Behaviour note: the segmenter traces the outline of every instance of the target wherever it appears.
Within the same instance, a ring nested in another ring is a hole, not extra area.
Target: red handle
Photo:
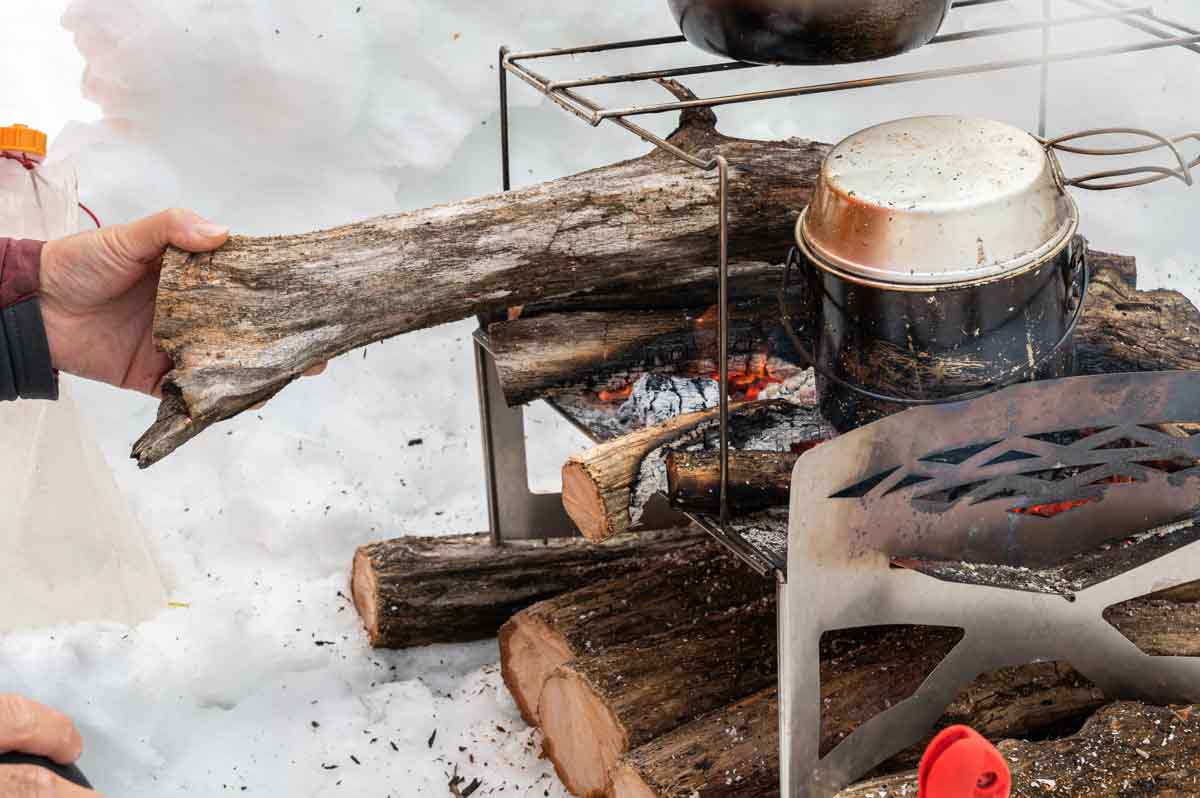
[[[954,726],[947,729],[937,736],[924,753],[920,764],[918,798],[1009,798],[1011,790],[1011,775],[1005,759],[991,743],[971,728],[964,726]]]

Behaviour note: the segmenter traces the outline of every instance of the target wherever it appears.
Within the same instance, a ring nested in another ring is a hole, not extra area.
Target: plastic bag
[[[82,423],[64,379],[59,402],[20,401],[0,404],[0,632],[93,620],[133,624],[164,608],[166,595],[158,567],[151,556],[141,530],[120,493],[112,473],[94,439]],[[74,233],[79,225],[75,171],[66,163],[44,166],[38,153],[21,153],[21,160],[0,159],[0,236],[46,240]]]

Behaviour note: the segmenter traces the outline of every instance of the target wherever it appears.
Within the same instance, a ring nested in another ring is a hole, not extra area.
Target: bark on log
[[[630,509],[632,492],[644,460],[652,453],[697,431],[713,427],[719,420],[718,410],[714,409],[685,414],[598,445],[569,459],[562,470],[563,500],[567,512],[586,538],[597,541],[627,532],[632,524]],[[795,411],[795,406],[785,400],[734,403],[730,408],[731,424],[747,427],[775,424]]]
[[[1078,734],[1062,740],[1045,742],[1005,741],[998,746],[1011,767],[1014,798],[1044,798],[1049,795],[1095,798],[1131,798],[1135,796],[1157,796],[1179,798],[1200,794],[1200,706],[1161,708],[1132,703],[1119,703],[1106,707],[1091,717]],[[839,793],[836,798],[912,798],[917,792],[916,774],[908,773],[865,782]]]
[[[792,472],[801,452],[730,452],[728,506],[732,512],[747,513],[774,506],[785,506],[789,503]],[[687,511],[718,513],[720,506],[720,454],[708,452],[671,452],[667,458],[668,498],[673,507]],[[805,452],[819,444],[813,443],[805,447]]]
[[[647,156],[531,187],[303,235],[259,238],[236,236],[216,253],[189,254],[171,250],[164,259],[157,303],[155,342],[176,364],[165,378],[158,419],[135,445],[133,453],[142,467],[155,463],[210,425],[233,416],[274,395],[311,366],[361,346],[406,332],[550,298],[584,296],[590,293],[657,290],[713,279],[717,244],[716,177],[657,150]],[[695,115],[674,137],[682,147],[722,153],[731,163],[729,221],[738,234],[731,239],[730,259],[736,270],[780,261],[790,245],[795,214],[806,205],[827,146],[799,140],[772,142],[736,140],[717,134],[710,119]]]
[[[559,667],[545,681],[539,705],[545,751],[568,790],[586,798],[602,797],[608,784],[609,772],[620,755],[710,711],[729,704],[774,683],[776,668],[774,602],[760,602],[686,629],[666,632],[612,647],[595,655],[585,655]]]
[[[538,725],[538,706],[544,681],[559,666],[582,655],[595,655],[610,648],[654,634],[684,630],[708,623],[711,616],[772,597],[776,587],[773,581],[760,577],[715,544],[696,548],[658,565],[535,604],[516,615],[501,628],[499,635],[502,675],[527,724]]]
[[[772,798],[778,794],[777,692],[772,686],[747,699],[711,713],[678,728],[623,756],[612,772],[608,798]],[[942,630],[878,629],[828,634],[822,642],[822,752],[827,752],[867,719],[911,695],[941,651],[956,639]],[[1038,663],[986,673],[961,693],[947,709],[937,728],[961,723],[970,725],[992,740],[1032,735],[1041,736],[1067,723],[1084,720],[1107,702],[1102,693],[1067,664]],[[1200,632],[1180,636],[1178,629],[1200,629],[1200,582],[1168,592],[1127,602],[1108,618],[1119,630],[1145,650],[1165,655],[1194,655]],[[915,766],[928,739],[891,759],[882,770],[891,771]],[[868,796],[851,790],[846,795]],[[1092,794],[1060,791],[1065,795]],[[1125,743],[1141,742],[1140,736]],[[886,679],[879,675],[886,666]]]
[[[562,393],[631,384],[644,372],[691,375],[711,374],[717,370],[717,319],[706,307],[648,311],[627,310],[548,314],[495,323],[489,326],[489,348],[495,357],[498,378],[508,405],[513,406]],[[731,372],[749,371],[753,360],[769,351],[770,318],[779,316],[763,301],[740,306],[731,312]]]
[[[377,648],[403,648],[439,643],[463,642],[491,637],[514,613],[534,603],[596,582],[635,571],[666,558],[688,555],[688,551],[707,544],[708,536],[695,528],[624,535],[601,546],[577,538],[492,546],[489,536],[483,534],[433,538],[416,537],[402,538],[360,547],[354,557],[351,580],[353,599],[367,631],[371,645]]]

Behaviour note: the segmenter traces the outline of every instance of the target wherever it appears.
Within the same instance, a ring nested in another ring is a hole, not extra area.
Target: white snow
[[[563,794],[499,683],[494,642],[390,654],[371,653],[342,594],[355,545],[388,536],[478,531],[486,525],[468,321],[371,347],[335,361],[325,376],[296,383],[264,409],[214,428],[147,473],[127,461],[128,447],[154,416],[154,401],[76,382],[76,395],[169,581],[173,605],[134,629],[85,623],[0,638],[0,689],[19,691],[61,707],[79,720],[88,742],[83,767],[109,795],[135,796],[223,793],[376,796],[445,795],[451,773],[484,781],[477,795],[556,796]],[[596,3],[379,0],[74,0],[63,19],[88,65],[82,95],[98,104],[103,120],[73,92],[80,58],[47,9],[67,6],[47,0],[2,35],[30,44],[0,51],[6,75],[22,74],[18,92],[1,91],[0,114],[56,129],[70,117],[51,149],[76,161],[84,198],[108,223],[122,221],[171,205],[188,205],[247,234],[301,231],[497,190],[499,182],[495,59],[498,44],[537,48],[672,32],[663,2]],[[720,111],[724,131],[754,137],[803,136],[833,140],[869,124],[904,114],[950,112],[989,115],[1029,127],[1036,125],[1036,72],[1030,71]],[[1120,123],[1176,132],[1196,128],[1197,56],[1180,51],[1127,56],[1109,65],[1073,64],[1054,69],[1051,131]],[[1118,195],[1082,196],[1087,232],[1098,247],[1139,255],[1146,285],[1179,285],[1198,298],[1194,229],[1200,193],[1172,184]],[[641,153],[645,146],[610,127],[592,131],[513,81],[513,174],[520,186]],[[533,482],[548,485],[577,438],[544,410],[531,418]],[[621,58],[564,59],[560,72],[650,67],[656,57],[695,62],[704,57],[678,48]],[[701,93],[783,84],[796,71],[766,70],[687,81]],[[1008,57],[1038,46],[1035,35],[958,47],[953,58]],[[1160,0],[1155,7],[1197,25],[1200,14],[1191,0]],[[900,72],[945,58],[928,48],[885,66]],[[985,6],[970,13],[976,21],[1010,22],[1013,13]],[[815,81],[867,73],[865,68],[810,70]],[[646,120],[659,133],[675,125],[666,117]],[[635,99],[663,99],[654,88]]]

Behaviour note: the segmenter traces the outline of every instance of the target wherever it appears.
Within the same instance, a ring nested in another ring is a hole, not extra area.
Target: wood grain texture
[[[165,379],[158,419],[134,446],[133,455],[144,468],[156,462],[212,424],[231,417],[276,394],[311,366],[367,344],[426,327],[548,299],[585,296],[592,292],[651,291],[713,279],[717,256],[717,177],[656,150],[647,156],[523,189],[375,219],[325,231],[282,237],[234,237],[216,253],[190,254],[172,250],[165,256],[157,302],[155,342],[175,363]],[[730,257],[736,268],[780,261],[789,248],[796,213],[807,205],[827,146],[799,140],[772,142],[738,140],[719,135],[707,121],[683,126],[674,136],[687,149],[721,152],[731,164],[729,220],[738,232],[731,240]]]
[[[622,754],[702,715],[757,692],[776,681],[775,612],[773,600],[730,611],[699,625],[669,631],[614,646],[594,655],[586,654],[556,668],[544,682],[539,709],[545,751],[568,790],[586,798],[602,797],[608,785],[610,770]]]
[[[775,582],[756,574],[716,544],[691,549],[655,565],[535,604],[512,617],[499,631],[502,675],[525,720],[537,726],[539,697],[546,678],[556,667],[582,655],[595,655],[614,646],[669,631],[682,630],[706,623],[712,616],[774,596]]]
[[[625,535],[599,546],[578,538],[513,543],[497,548],[485,534],[442,537],[406,537],[360,547],[354,557],[351,579],[353,598],[372,645],[377,648],[404,648],[439,643],[464,642],[491,637],[515,613],[536,602],[602,580],[637,571],[661,560],[707,544],[708,537],[699,530],[691,528]]]

